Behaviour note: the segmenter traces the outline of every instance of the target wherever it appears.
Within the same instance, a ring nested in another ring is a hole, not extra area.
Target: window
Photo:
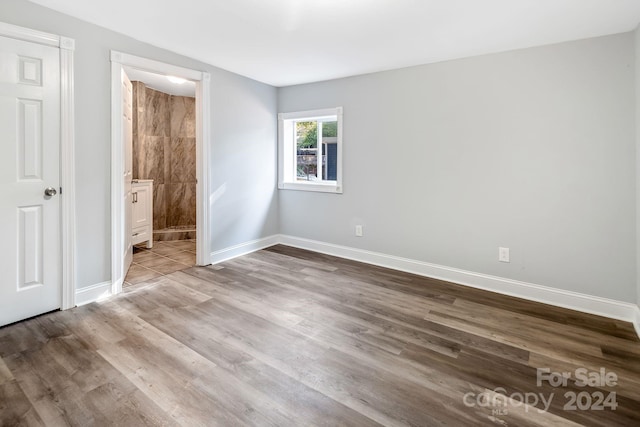
[[[342,155],[342,107],[328,109],[278,114],[279,150],[279,189],[285,189],[342,193]]]

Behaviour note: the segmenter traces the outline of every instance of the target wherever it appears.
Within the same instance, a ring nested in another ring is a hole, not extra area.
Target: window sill
[[[342,194],[342,187],[339,185],[331,183],[307,182],[285,182],[283,183],[279,183],[278,188],[281,190],[294,190],[299,191],[322,192],[329,193]]]

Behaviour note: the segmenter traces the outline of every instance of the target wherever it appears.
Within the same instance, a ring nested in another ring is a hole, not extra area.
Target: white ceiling
[[[275,86],[298,84],[483,54],[630,31],[640,22],[640,0],[179,0],[30,0],[37,3],[161,47]]]
[[[129,67],[124,67],[127,75],[131,81],[139,81],[144,83],[147,87],[172,95],[180,96],[195,97],[195,92],[196,86],[195,82],[188,80],[181,84],[174,83],[168,80],[167,76],[149,72]]]

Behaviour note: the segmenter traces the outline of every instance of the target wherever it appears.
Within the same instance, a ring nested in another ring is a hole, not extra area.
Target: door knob
[[[56,189],[52,187],[49,187],[44,190],[45,197],[46,196],[55,196],[57,193]]]

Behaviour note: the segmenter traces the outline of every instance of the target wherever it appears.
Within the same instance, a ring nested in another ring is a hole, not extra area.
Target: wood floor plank
[[[0,385],[1,385],[7,382],[12,381],[15,379],[11,371],[7,366],[3,359],[1,357],[0,359]]]
[[[414,329],[404,328],[400,325],[387,323],[381,326],[382,321],[371,316],[366,320],[366,313],[354,310],[348,315],[326,308],[321,299],[311,299],[309,294],[303,291],[299,292],[274,293],[264,296],[259,296],[240,289],[227,290],[221,285],[197,279],[190,279],[191,283],[203,282],[209,284],[209,290],[216,293],[216,300],[235,306],[239,309],[250,312],[285,327],[297,325],[306,320],[310,321],[312,325],[322,324],[349,334],[357,334],[360,340],[395,354],[399,354],[407,341],[416,343],[432,350],[441,352],[455,357],[457,350],[456,344],[443,338],[430,335]],[[302,302],[291,307],[290,301],[297,301]],[[280,323],[280,318],[286,319],[286,324]],[[287,311],[281,309],[286,307]]]
[[[366,367],[358,360],[339,354],[328,345],[318,345],[303,336],[269,324],[254,316],[235,311],[213,301],[208,301],[193,311],[181,311],[183,315],[205,318],[212,327],[208,334],[239,349],[266,364],[286,374],[357,411],[377,422],[386,425],[423,425],[436,422],[436,418],[431,414],[442,411],[441,416],[453,422],[452,413],[441,410],[441,403],[421,397],[428,391],[413,384],[399,379],[387,373]],[[455,410],[459,403],[446,398],[448,406]],[[469,420],[466,424],[460,416],[456,417],[458,425],[474,425]],[[286,348],[279,344],[284,341],[290,343]]]
[[[263,393],[283,407],[289,408],[289,414],[292,420],[291,425],[352,425],[357,426],[372,425],[372,421],[359,413],[348,408],[338,401],[333,400],[269,365],[258,360],[238,346],[234,346],[232,340],[203,322],[191,323],[193,312],[159,310],[145,315],[145,319],[211,360],[244,383],[246,387],[250,387]]]
[[[86,426],[90,425],[315,426],[480,426],[640,426],[640,342],[630,324],[303,250],[279,245],[213,266],[189,268],[158,277],[140,278],[117,297],[64,312],[56,312],[0,328],[0,425]],[[591,399],[599,393],[616,395],[617,408],[567,410],[565,393],[584,394],[581,399]],[[603,369],[619,376],[616,385],[579,386],[573,376],[581,368],[593,373]],[[539,367],[570,374],[566,384],[536,383]],[[176,253],[194,245],[190,243],[161,245],[153,250]]]
[[[432,311],[426,314],[424,319],[439,323],[455,328],[468,331],[474,334],[520,348],[541,353],[547,352],[556,355],[565,355],[586,354],[598,357],[602,357],[602,351],[598,343],[586,343],[578,341],[575,336],[568,338],[565,342],[572,345],[564,346],[559,346],[558,343],[563,341],[563,337],[552,329],[545,330],[541,327],[519,328],[525,322],[514,322],[508,323],[500,320],[499,316],[494,317],[476,316],[469,310],[459,310],[451,309],[446,312],[438,311]],[[510,325],[508,331],[505,325]],[[530,321],[535,326],[536,322]]]
[[[282,245],[276,245],[261,251],[279,254],[289,258],[294,258],[314,262],[324,261],[338,267],[337,272],[348,274],[351,270],[374,277],[390,273],[396,280],[401,280],[405,283],[413,283],[417,289],[428,289],[432,292],[440,292],[455,298],[463,298],[473,302],[482,303],[501,310],[510,311],[551,320],[561,324],[573,324],[598,333],[603,337],[615,337],[636,342],[640,342],[639,338],[631,324],[627,322],[621,322],[598,316],[566,309],[558,307],[485,291],[430,278],[370,265],[364,270],[361,263],[354,261]]]
[[[16,380],[11,380],[0,383],[0,414],[2,414],[0,425],[7,426],[44,426],[44,423],[31,404]]]
[[[457,351],[457,345],[463,344],[496,352],[526,363],[529,355],[528,350],[523,350],[475,335],[422,320],[414,317],[409,323],[405,322],[410,318],[403,316],[395,316],[391,319],[378,312],[371,313],[349,304],[343,299],[337,300],[332,297],[327,297],[286,282],[277,280],[273,282],[266,277],[266,283],[261,281],[261,288],[265,288],[272,284],[279,287],[296,292],[275,292],[260,294],[260,300],[265,301],[273,300],[276,295],[281,296],[280,300],[274,303],[280,306],[291,306],[291,302],[301,302],[294,305],[295,313],[309,317],[318,322],[334,322],[338,319],[345,318],[367,328],[373,328],[395,337],[402,336],[402,339],[413,342],[421,342],[435,350],[439,348],[447,354]],[[185,271],[207,279],[196,286],[203,286],[207,284],[215,289],[215,273],[200,269]],[[241,291],[235,286],[231,286],[231,291],[234,297]],[[185,277],[180,280],[191,280]]]

